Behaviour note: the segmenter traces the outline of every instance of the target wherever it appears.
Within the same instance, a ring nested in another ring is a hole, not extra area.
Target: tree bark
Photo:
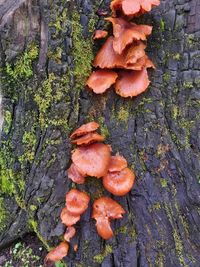
[[[70,164],[71,145],[69,139],[69,133],[83,123],[92,120],[99,121],[102,131],[107,137],[106,142],[111,144],[114,153],[118,152],[126,157],[131,167],[135,170],[137,178],[133,190],[126,197],[112,197],[124,207],[127,212],[123,219],[113,222],[112,226],[115,232],[115,237],[108,241],[103,241],[97,234],[94,221],[91,217],[91,206],[77,225],[77,234],[73,244],[79,244],[76,254],[71,247],[69,256],[64,259],[67,266],[140,267],[152,266],[167,267],[185,266],[198,267],[200,260],[200,175],[199,105],[200,101],[200,4],[198,0],[161,0],[161,5],[139,20],[154,26],[154,31],[148,42],[148,53],[158,68],[151,72],[151,85],[147,92],[136,98],[127,100],[119,97],[111,90],[103,95],[95,95],[84,88],[85,80],[91,71],[91,61],[101,42],[93,43],[91,38],[93,30],[99,28],[110,28],[99,14],[103,11],[109,12],[109,1],[80,0],[66,1],[35,0],[19,1],[0,1],[0,57],[4,121],[1,134],[0,169],[1,186],[0,207],[0,243],[2,247],[29,232],[34,231],[47,247],[57,245],[65,229],[59,219],[60,211],[64,205],[66,192],[74,185],[67,179],[66,170]],[[103,189],[100,180],[88,178],[87,183],[79,188],[88,192],[93,200],[102,195],[110,195]]]

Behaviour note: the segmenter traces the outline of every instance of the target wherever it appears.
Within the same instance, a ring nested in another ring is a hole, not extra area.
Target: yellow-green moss
[[[129,109],[126,108],[128,107],[121,106],[118,112],[117,117],[119,121],[127,123],[130,115],[129,114]]]
[[[12,115],[10,111],[9,110],[5,110],[4,112],[4,116],[2,117],[4,117],[3,126],[3,133],[4,131],[7,135],[8,134],[11,126],[12,120]]]
[[[113,249],[112,246],[108,245],[106,245],[104,251],[101,253],[97,255],[96,255],[93,257],[94,261],[100,264],[103,262],[104,258],[108,256],[108,255],[112,253]]]
[[[0,197],[0,232],[4,232],[2,231],[6,228],[7,224],[7,219],[9,215],[8,210],[7,210],[4,202],[4,198],[2,197]]]
[[[166,188],[168,184],[166,179],[161,178],[160,181],[160,185],[161,183],[162,188]]]
[[[99,116],[98,121],[100,125],[101,133],[104,137],[105,135],[105,138],[108,138],[110,134],[109,133],[108,127],[107,126],[105,122],[105,118],[104,117],[100,117]]]
[[[29,219],[29,224],[32,229],[36,234],[37,236],[47,249],[48,250],[52,249],[51,248],[48,244],[46,240],[43,238],[38,229],[38,225],[37,221],[36,221],[33,219]]]

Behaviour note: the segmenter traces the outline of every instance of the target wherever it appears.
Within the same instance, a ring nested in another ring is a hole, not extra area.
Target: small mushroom
[[[113,232],[110,225],[110,220],[122,218],[122,216],[125,212],[121,205],[119,204],[115,201],[108,197],[101,197],[94,202],[93,207],[93,211],[92,216],[96,221],[96,225],[98,233],[102,238],[107,239],[111,238],[113,236]]]
[[[114,18],[110,17],[106,19],[106,20],[110,21],[113,25],[113,32],[114,36],[113,43],[113,48],[116,53],[121,54],[126,47],[134,41],[145,40],[147,36],[151,34],[152,30],[152,27],[148,25],[139,25],[127,21],[122,18]]]
[[[91,133],[85,134],[85,135],[78,138],[72,141],[73,144],[80,145],[86,145],[91,144],[95,142],[100,142],[104,141],[105,138],[103,138],[105,137],[95,132],[93,132]]]
[[[85,178],[81,173],[77,166],[73,163],[72,163],[70,167],[67,171],[68,178],[72,180],[75,183],[80,184],[84,184],[85,182]]]
[[[50,261],[51,262],[55,262],[59,261],[65,257],[66,256],[67,256],[69,248],[69,244],[65,242],[61,242],[58,246],[49,252],[45,258],[45,264]]]
[[[103,178],[103,184],[106,189],[113,194],[117,196],[123,196],[129,192],[132,188],[135,180],[135,175],[129,168],[125,168],[120,171],[114,172],[110,172],[105,176]]]
[[[77,166],[84,175],[93,176],[97,178],[99,178],[103,176],[107,173],[109,167],[111,155],[111,151],[109,146],[101,143],[94,143],[96,144],[86,145],[88,146],[79,147],[74,151],[72,155],[72,159],[73,163]]]
[[[108,34],[108,32],[104,30],[96,30],[93,37],[94,41],[96,39],[100,39],[105,38]]]
[[[126,159],[122,156],[121,157],[118,153],[117,155],[111,157],[110,165],[109,166],[109,170],[107,171],[112,172],[117,172],[122,170],[127,167],[127,163]]]
[[[102,94],[103,93],[113,85],[111,84],[114,84],[118,76],[116,72],[109,70],[97,70],[92,73],[87,81],[86,85],[88,85],[88,87],[94,91],[94,93],[98,94]]]
[[[116,14],[116,11],[121,11],[125,14],[124,15],[131,17],[136,16],[138,16],[147,12],[150,12],[151,10],[154,6],[158,6],[160,4],[160,0],[113,0],[111,3],[111,8],[113,16],[117,15]]]
[[[68,207],[64,207],[61,212],[60,218],[61,218],[62,223],[66,225],[67,226],[71,226],[77,223],[80,219],[80,215],[74,215],[69,212],[67,208]]]
[[[120,75],[115,85],[115,89],[116,93],[123,97],[134,97],[144,92],[148,87],[150,83],[148,76],[147,70],[145,68],[140,71],[126,71],[120,72]]]
[[[68,226],[64,235],[64,240],[68,242],[70,242],[70,239],[73,238],[76,233],[76,229],[72,226],[69,227]]]
[[[85,212],[85,211],[88,207],[89,201],[90,201],[90,197],[87,194],[76,189],[71,189],[66,195],[66,205],[67,209],[71,214],[76,215],[74,216],[80,215]]]
[[[82,136],[90,132],[92,132],[98,129],[99,128],[99,124],[95,122],[91,122],[84,124],[73,132],[70,137],[72,139],[76,138],[80,136]]]

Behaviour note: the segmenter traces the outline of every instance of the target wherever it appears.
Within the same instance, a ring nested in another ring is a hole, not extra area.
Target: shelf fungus
[[[48,266],[48,262],[57,262],[61,260],[66,256],[67,256],[69,248],[69,244],[65,242],[61,242],[58,246],[49,252],[45,258],[45,266]]]

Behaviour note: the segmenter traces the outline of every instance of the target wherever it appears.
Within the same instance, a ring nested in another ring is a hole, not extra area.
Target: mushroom
[[[103,184],[106,189],[113,194],[117,196],[123,196],[129,192],[133,186],[135,179],[135,175],[129,168],[125,168],[120,171],[114,172],[110,172],[105,176],[103,178]]]
[[[69,227],[68,226],[64,235],[64,240],[68,242],[70,242],[70,239],[73,238],[76,233],[76,229],[72,226]]]
[[[66,256],[67,256],[69,248],[69,244],[65,242],[61,242],[58,246],[49,252],[45,258],[45,264],[50,261],[51,262],[55,262],[59,261]]]
[[[114,37],[109,37],[99,51],[96,56],[93,62],[94,67],[99,67],[103,69],[105,68],[107,69],[118,68],[134,70],[140,70],[144,67],[145,67],[147,63],[146,62],[148,58],[145,54],[144,48],[145,50],[146,46],[141,41],[137,42],[135,42],[130,46],[125,49],[122,53],[123,54],[118,54],[114,51],[113,47],[113,43]]]
[[[121,70],[120,75],[115,85],[115,89],[116,93],[123,97],[134,97],[144,92],[148,87],[150,83],[149,79],[148,78],[147,70],[145,68],[140,71],[122,71]]]
[[[76,189],[71,189],[66,195],[66,206],[68,211],[72,214],[78,216],[76,215],[80,215],[85,212],[85,211],[88,207],[89,201],[90,201],[90,197],[84,192],[82,192]]]
[[[80,219],[80,215],[74,215],[69,212],[67,208],[68,207],[64,207],[61,212],[60,218],[61,218],[62,223],[66,225],[67,226],[71,226],[77,223]]]
[[[106,19],[106,20],[110,21],[113,25],[113,32],[114,36],[113,43],[113,48],[116,53],[121,54],[126,47],[128,45],[132,43],[133,41],[146,40],[146,36],[150,35],[152,31],[152,27],[148,25],[139,25],[127,21],[122,18],[114,18],[110,17]]]
[[[108,171],[111,172],[115,172],[120,171],[127,167],[127,163],[126,159],[122,156],[121,157],[118,153],[117,155],[111,157],[111,159]]]
[[[92,89],[96,94],[100,94],[105,92],[106,90],[110,88],[112,84],[114,84],[118,76],[116,72],[109,70],[97,70],[92,73],[86,83],[90,89]]]
[[[126,16],[130,16],[131,17],[140,15],[147,12],[151,11],[152,7],[157,6],[160,4],[160,0],[113,0],[111,3],[111,9],[114,16],[116,15],[116,11],[122,11]]]
[[[103,176],[107,173],[109,166],[111,155],[111,151],[109,146],[101,143],[95,143],[90,145],[79,147],[74,151],[72,155],[72,159],[73,163],[77,166],[84,175],[93,176],[97,178],[99,178]]]
[[[108,197],[101,197],[94,202],[93,207],[93,211],[92,216],[96,221],[96,225],[98,233],[102,238],[107,239],[111,238],[113,236],[113,232],[110,225],[110,220],[122,218],[122,216],[125,212],[121,205],[119,204],[115,201]]]
[[[80,145],[86,145],[96,142],[100,142],[104,141],[105,137],[104,139],[104,136],[101,135],[96,132],[90,132],[92,133],[85,134],[85,135],[78,138],[72,141],[73,144]]]
[[[105,38],[108,34],[108,32],[104,30],[96,30],[93,37],[94,41],[96,39],[100,39]]]
[[[77,166],[73,163],[72,163],[70,167],[67,171],[68,178],[72,180],[75,183],[80,184],[84,184],[85,182],[85,178],[81,173]]]
[[[73,132],[70,137],[72,139],[73,139],[86,134],[90,132],[92,132],[98,129],[99,128],[99,124],[95,122],[90,122],[85,124],[84,124]]]

